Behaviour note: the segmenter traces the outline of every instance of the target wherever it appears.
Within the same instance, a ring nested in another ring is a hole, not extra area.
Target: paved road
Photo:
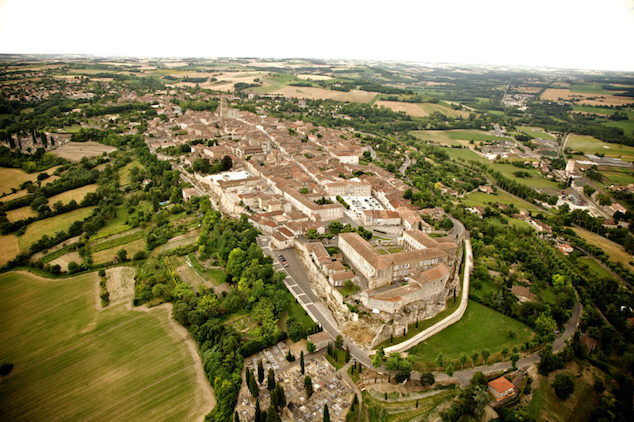
[[[293,295],[316,323],[317,323],[334,338],[338,335],[342,334],[331,312],[328,307],[313,291],[311,287],[309,278],[304,268],[302,263],[295,250],[291,248],[273,252],[268,246],[268,238],[261,236],[258,239],[258,243],[266,255],[273,257],[276,269],[287,273],[285,283]],[[344,343],[349,347],[352,357],[366,366],[371,366],[371,361],[368,355],[368,351],[358,346],[344,336]],[[285,269],[282,265],[278,255],[283,255],[289,265]]]
[[[509,369],[513,366],[510,361],[505,361],[486,366],[481,366],[458,371],[451,377],[443,373],[433,373],[438,381],[450,380],[451,378],[456,379],[463,385],[467,385],[476,372],[491,373]],[[571,317],[562,333],[555,340],[553,344],[553,352],[558,352],[562,350],[566,343],[572,336],[578,327],[583,307],[578,299],[573,308]],[[534,353],[519,360],[517,364],[518,368],[525,370],[532,365],[537,363],[540,359],[538,354]],[[419,378],[421,374],[413,373],[413,378]]]
[[[409,156],[405,152],[405,159],[402,165],[400,166],[399,171],[402,176],[405,176],[405,173],[407,169],[411,163],[411,160]]]

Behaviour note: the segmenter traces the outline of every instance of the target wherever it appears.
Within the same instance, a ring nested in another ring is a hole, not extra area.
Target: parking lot
[[[369,196],[344,196],[343,198],[346,203],[351,207],[347,212],[350,216],[356,220],[361,220],[363,211],[368,210],[383,210],[384,208],[380,202],[376,198]]]

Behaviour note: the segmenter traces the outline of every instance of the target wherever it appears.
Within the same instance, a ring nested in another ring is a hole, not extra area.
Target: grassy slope
[[[576,233],[590,244],[597,246],[604,250],[609,256],[611,261],[620,262],[631,271],[634,271],[634,267],[630,263],[633,259],[620,245],[605,238],[599,235],[581,228],[572,228]]]
[[[442,352],[446,362],[450,360],[457,360],[463,351],[469,356],[473,350],[479,351],[487,347],[492,354],[488,361],[492,361],[496,352],[500,352],[505,347],[511,348],[522,344],[531,337],[533,333],[531,329],[520,322],[508,317],[474,301],[470,301],[466,312],[461,320],[411,349],[409,354],[414,358],[416,370],[431,369],[438,354]],[[512,339],[508,335],[509,330],[513,330],[516,334],[516,338]]]
[[[614,278],[610,272],[606,270],[603,266],[598,263],[592,258],[579,258],[579,261],[587,265],[588,265],[589,269],[598,276],[604,278]]]
[[[508,205],[513,204],[519,209],[525,209],[535,211],[540,211],[539,207],[531,203],[511,195],[503,191],[499,190],[496,194],[489,194],[478,191],[471,193],[461,200],[466,206],[486,206],[488,202],[499,203]]]
[[[57,232],[67,230],[73,222],[82,220],[89,216],[95,207],[93,206],[78,209],[52,217],[37,221],[29,225],[23,235],[18,238],[18,243],[21,251],[27,251],[30,245],[39,239],[45,234],[52,236]]]
[[[3,329],[0,335],[0,360],[15,364],[12,374],[0,384],[0,401],[6,420],[85,420],[98,419],[119,420],[186,420],[192,407],[195,388],[193,363],[184,344],[174,338],[168,323],[165,310],[157,310],[147,313],[126,310],[123,305],[100,311],[96,309],[96,288],[97,278],[94,273],[57,281],[40,281],[31,276],[15,273],[0,275],[0,289],[3,299],[0,304],[0,318],[3,322]]]
[[[85,197],[87,193],[94,192],[97,190],[98,184],[89,184],[75,189],[69,190],[53,196],[48,199],[49,206],[51,206],[57,202],[60,201],[65,204],[69,202],[74,199],[78,204]]]
[[[500,172],[506,177],[526,186],[534,188],[549,188],[558,189],[558,184],[551,180],[547,179],[537,170],[533,168],[527,169],[516,167],[510,164],[502,164],[496,163],[491,165],[492,168]],[[522,178],[517,177],[512,174],[519,171],[528,172],[532,177]]]

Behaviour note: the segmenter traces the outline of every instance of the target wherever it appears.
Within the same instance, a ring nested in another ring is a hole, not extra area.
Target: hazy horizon
[[[456,0],[435,4],[414,4],[401,0],[394,1],[389,5],[354,1],[344,3],[326,0],[314,6],[281,0],[266,3],[254,2],[209,4],[191,0],[175,2],[166,0],[126,2],[115,0],[98,9],[77,0],[50,2],[39,0],[0,0],[0,54],[91,55],[101,57],[204,58],[301,58],[445,64],[616,71],[634,71],[634,55],[628,54],[628,46],[634,38],[634,0],[578,1],[569,0],[555,1],[538,0],[529,4],[511,4],[507,1],[489,0],[478,2]]]

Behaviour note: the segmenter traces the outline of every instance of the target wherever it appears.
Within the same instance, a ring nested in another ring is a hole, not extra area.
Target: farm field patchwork
[[[24,234],[18,238],[18,243],[21,251],[25,251],[29,248],[31,244],[38,240],[45,234],[52,236],[57,232],[67,230],[73,222],[82,220],[89,216],[95,207],[91,205],[91,207],[80,208],[66,213],[34,222],[28,225]]]
[[[612,184],[621,185],[628,185],[634,183],[634,173],[625,169],[620,170],[608,171],[600,171],[601,175],[602,175],[608,179],[607,183],[604,183],[608,186]]]
[[[330,99],[340,101],[345,101],[367,103],[371,101],[375,97],[377,93],[358,90],[351,90],[347,92],[311,87],[306,87],[286,86],[282,88],[272,91],[272,93],[282,95],[286,97],[310,99]]]
[[[414,360],[414,368],[418,370],[428,370],[436,366],[434,362],[439,353],[443,354],[445,362],[456,361],[463,352],[469,356],[473,350],[479,351],[487,347],[492,354],[488,361],[494,361],[495,357],[504,347],[511,348],[522,344],[533,336],[533,331],[527,326],[518,321],[504,315],[474,301],[469,301],[468,307],[462,319],[454,324],[411,349],[409,353]],[[509,336],[510,330],[516,334],[515,339]]]
[[[51,152],[59,157],[72,161],[79,161],[84,157],[91,158],[106,153],[106,154],[116,150],[116,148],[114,147],[102,144],[92,141],[86,142],[69,142],[51,151]]]
[[[566,100],[578,100],[578,104],[596,106],[625,105],[634,102],[632,97],[619,96],[613,95],[609,92],[599,94],[590,92],[575,92],[570,89],[554,88],[548,88],[540,96],[541,100],[558,101],[561,99]]]
[[[23,182],[30,181],[35,181],[41,172],[28,173],[20,169],[0,167],[0,194],[10,193],[12,188],[18,189]],[[50,177],[41,182],[44,185],[57,179],[57,176],[51,174],[60,166],[55,166],[43,171],[50,175]],[[1,198],[0,201],[6,202],[9,199]]]
[[[47,199],[50,207],[57,202],[60,201],[64,204],[68,204],[71,200],[75,200],[79,204],[88,193],[95,192],[99,186],[96,184],[90,184],[75,189],[69,190],[53,196]]]
[[[0,334],[0,360],[14,364],[13,373],[0,384],[0,400],[6,420],[54,421],[61,420],[93,420],[105,418],[112,420],[199,420],[208,409],[203,407],[210,399],[197,384],[193,357],[185,344],[168,321],[168,312],[164,307],[142,312],[127,309],[123,304],[99,310],[96,296],[97,275],[93,273],[62,280],[42,279],[28,273],[12,272],[0,275],[0,290],[3,300],[0,306],[0,316],[5,327]]]
[[[550,134],[545,132],[542,128],[530,127],[517,127],[518,131],[521,131],[534,138],[539,138],[547,140],[556,140],[556,137]]]
[[[132,258],[135,253],[139,251],[145,250],[146,244],[145,239],[141,238],[128,243],[123,244],[107,249],[102,250],[94,253],[92,255],[93,260],[95,264],[99,264],[107,262],[112,262],[121,248],[126,250],[128,259]]]
[[[388,108],[396,112],[403,112],[413,117],[424,117],[430,115],[421,106],[421,104],[415,103],[404,102],[396,101],[390,101],[380,100],[375,102],[375,105]]]
[[[13,222],[24,219],[37,216],[37,212],[33,210],[30,206],[23,207],[8,211],[6,213],[7,218],[9,222]]]

